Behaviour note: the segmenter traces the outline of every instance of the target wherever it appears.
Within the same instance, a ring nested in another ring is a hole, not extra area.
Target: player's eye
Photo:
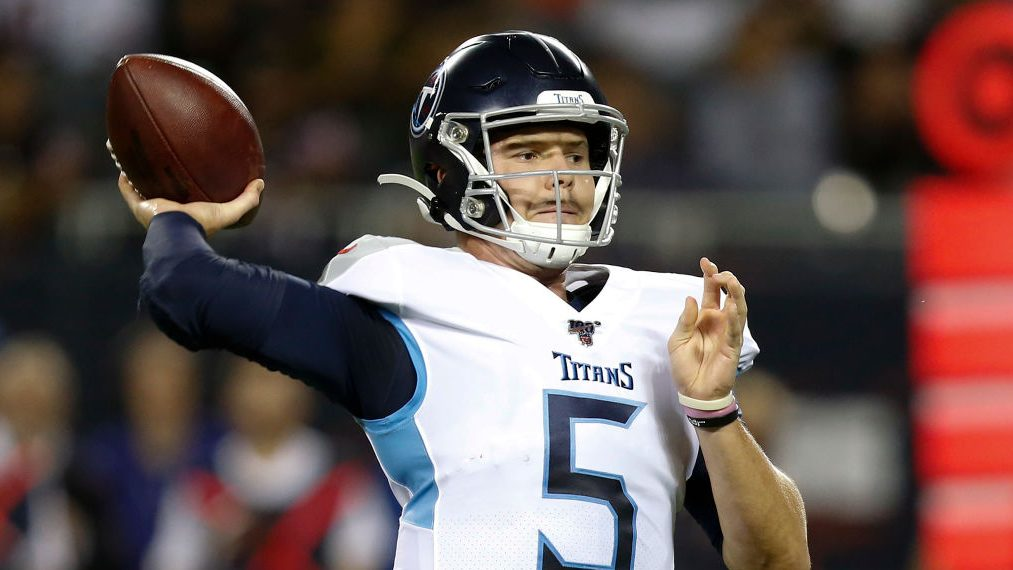
[[[522,161],[531,161],[537,159],[537,155],[534,151],[526,150],[525,151],[521,151],[515,154],[515,158]]]

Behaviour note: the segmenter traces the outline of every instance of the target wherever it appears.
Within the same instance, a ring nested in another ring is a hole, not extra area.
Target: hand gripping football
[[[225,202],[236,198],[251,180],[264,177],[265,160],[259,134],[251,115],[236,93],[212,73],[192,63],[169,56],[150,54],[137,54],[124,56],[117,65],[109,85],[106,110],[108,146],[114,160],[144,199],[164,198],[183,203],[199,201]],[[252,211],[242,222],[252,220]]]

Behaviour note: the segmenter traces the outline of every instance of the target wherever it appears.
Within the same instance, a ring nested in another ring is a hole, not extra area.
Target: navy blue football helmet
[[[590,247],[607,245],[612,240],[621,180],[619,169],[628,126],[622,114],[608,105],[589,69],[570,49],[552,37],[520,30],[474,37],[455,49],[430,75],[411,110],[410,142],[414,179],[386,173],[379,178],[380,184],[393,183],[407,186],[420,193],[419,208],[425,218],[450,230],[465,232],[514,250],[527,260],[544,267],[565,267]],[[494,172],[490,148],[490,131],[560,123],[581,128],[587,135],[590,148],[590,170],[554,170],[507,174]],[[588,224],[541,223],[525,220],[512,207],[498,180],[523,176],[553,176],[558,209],[561,201],[559,176],[592,176],[595,181],[594,215]]]

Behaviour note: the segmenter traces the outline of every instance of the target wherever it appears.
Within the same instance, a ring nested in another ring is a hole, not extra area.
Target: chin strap
[[[382,174],[378,176],[377,181],[381,187],[387,185],[397,185],[404,186],[416,191],[428,200],[432,200],[435,196],[431,189],[415,179],[405,175],[399,174],[392,173],[388,174]]]
[[[456,230],[461,230],[460,225],[452,216],[445,214],[443,224],[433,218],[430,209],[430,204],[435,198],[435,194],[425,185],[413,178],[404,175],[391,173],[393,174],[382,174],[378,176],[377,181],[381,188],[385,186],[402,186],[414,191],[421,195],[416,201],[420,213],[425,220],[436,225],[447,225]]]
[[[515,251],[524,259],[541,267],[560,269],[566,267],[587,251],[586,247],[548,243],[514,238],[507,238],[511,241],[517,241],[523,245],[523,249]],[[556,238],[559,227],[554,223],[534,222],[523,220],[517,220],[511,224],[511,231],[516,233],[548,238]],[[561,224],[561,230],[562,239],[569,241],[587,241],[591,235],[590,225]]]
[[[408,176],[393,173],[379,175],[377,181],[381,187],[388,186],[398,186],[405,187],[416,192],[421,195],[416,201],[420,213],[425,220],[429,222],[451,230],[458,231],[485,239],[489,239],[481,234],[464,228],[459,221],[447,212],[443,212],[442,222],[433,218],[430,205],[437,198],[432,190],[417,180]]]

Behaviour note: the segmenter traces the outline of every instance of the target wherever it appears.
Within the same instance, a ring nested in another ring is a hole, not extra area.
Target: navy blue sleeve
[[[684,507],[698,523],[708,536],[713,546],[721,553],[723,542],[723,535],[719,522],[718,515],[710,479],[702,452],[697,458],[693,471],[686,483],[686,491],[684,499]]]
[[[305,382],[361,419],[383,418],[402,407],[413,395],[417,376],[407,348],[395,328],[368,302],[273,269],[220,256],[206,243],[203,230],[195,220],[183,213],[169,212],[153,218],[143,248],[145,270],[140,282],[140,302],[163,332],[175,341],[192,350],[222,348]]]

